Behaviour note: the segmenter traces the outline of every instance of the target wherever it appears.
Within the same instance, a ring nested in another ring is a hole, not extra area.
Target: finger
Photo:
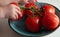
[[[16,19],[18,19],[18,14],[16,12],[15,15]]]
[[[21,17],[22,15],[21,11],[16,10],[17,14],[19,14]]]
[[[18,19],[18,15],[19,14],[15,13],[9,17],[13,20],[14,20]]]
[[[15,15],[11,16],[12,21],[13,20],[16,20],[16,18],[17,20],[16,15]]]
[[[20,7],[15,5],[11,4],[12,7],[18,9],[16,10],[20,10]]]
[[[15,5],[14,7],[18,10],[20,10],[20,7],[19,7]]]

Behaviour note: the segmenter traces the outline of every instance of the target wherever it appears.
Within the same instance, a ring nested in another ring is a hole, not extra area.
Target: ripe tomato
[[[51,14],[47,14],[43,17],[42,22],[43,27],[48,30],[54,30],[58,27],[59,23],[59,19],[57,15],[50,13]]]
[[[32,14],[36,15],[38,13],[34,12],[34,13],[30,10],[25,10],[26,13],[24,14],[32,16]]]
[[[30,10],[25,10],[26,14],[32,15],[30,14],[32,14],[34,10],[38,10],[38,6],[36,4],[32,3],[27,3],[25,6],[26,9],[32,9]],[[36,14],[36,12],[33,13]],[[32,12],[32,10],[33,10],[33,11]]]
[[[13,4],[17,6],[18,6],[18,3],[17,2],[13,2],[9,4]]]
[[[38,32],[40,28],[39,19],[40,21],[39,16],[34,16],[36,17],[27,17],[26,21],[25,22],[27,30],[31,32]]]
[[[42,11],[43,16],[46,14],[50,13],[55,14],[55,8],[53,6],[49,5],[44,5],[40,7],[41,13]]]

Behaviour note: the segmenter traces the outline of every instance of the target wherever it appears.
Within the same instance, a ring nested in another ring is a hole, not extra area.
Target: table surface
[[[23,36],[16,33],[9,27],[8,20],[6,19],[0,19],[0,37],[29,37],[27,36]],[[55,6],[59,9],[60,9],[60,6],[59,8],[60,4],[59,5],[60,1],[58,0],[38,0],[38,2],[42,2],[51,4]],[[60,37],[60,31],[59,33],[60,29],[60,26],[56,31],[48,35],[42,37]],[[37,36],[40,37],[42,36]]]

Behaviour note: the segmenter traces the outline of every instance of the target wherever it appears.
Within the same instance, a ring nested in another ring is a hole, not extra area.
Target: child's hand
[[[31,2],[37,2],[37,0],[20,0],[20,4],[25,4]]]
[[[17,6],[13,4],[10,4],[8,5],[3,8],[5,13],[4,13],[6,18],[11,18],[12,20],[16,20],[18,18],[18,14],[20,14],[19,11],[20,13],[20,8]]]

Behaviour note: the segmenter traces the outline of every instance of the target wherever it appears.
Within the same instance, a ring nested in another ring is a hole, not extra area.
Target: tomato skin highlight
[[[26,28],[27,30],[31,32],[38,32],[40,30],[40,26],[39,21],[40,20],[38,16],[34,16],[36,17],[27,17],[26,22],[25,20]]]
[[[57,15],[53,14],[49,13],[51,14],[47,14],[43,17],[42,22],[43,27],[48,30],[52,30],[56,29],[59,25],[59,19]]]
[[[40,7],[42,15],[44,16],[46,14],[51,14],[49,13],[55,14],[55,8],[53,6],[49,5],[44,5]]]

